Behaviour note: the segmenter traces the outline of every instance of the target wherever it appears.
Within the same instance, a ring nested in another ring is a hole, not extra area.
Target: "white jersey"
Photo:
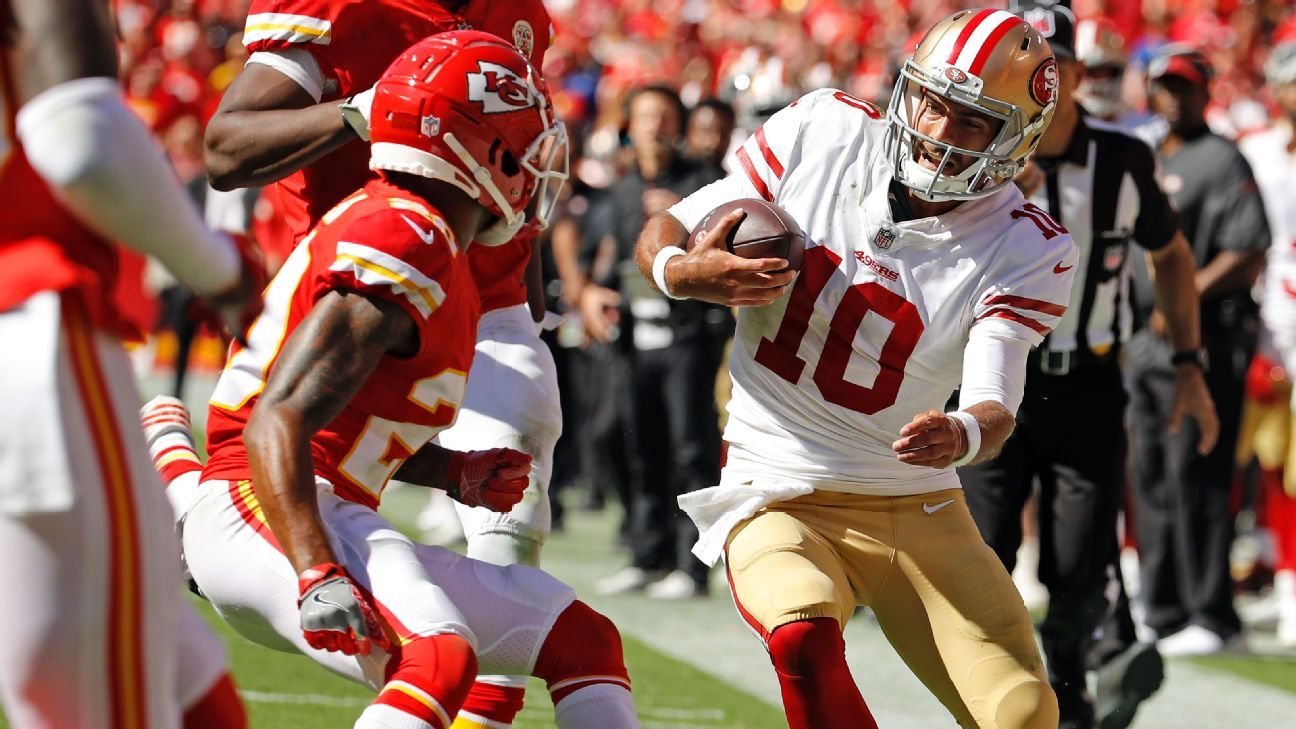
[[[1261,313],[1267,327],[1276,333],[1296,331],[1296,206],[1291,203],[1292,190],[1296,188],[1296,155],[1288,150],[1292,132],[1287,128],[1277,127],[1245,137],[1239,143],[1239,148],[1250,164],[1263,200],[1272,237],[1267,259]]]
[[[902,427],[923,410],[942,409],[962,378],[963,354],[971,330],[1037,345],[1065,311],[1078,254],[1066,230],[1008,185],[983,199],[967,202],[941,216],[894,223],[888,195],[893,172],[884,150],[885,120],[877,107],[834,90],[814,91],[776,114],[736,152],[729,166],[735,173],[694,193],[671,209],[672,215],[690,230],[719,203],[760,196],[787,209],[807,233],[804,262],[791,292],[767,307],[740,309],[730,364],[734,389],[725,436],[730,445],[726,469],[825,489],[884,495],[905,495],[958,487],[956,471],[903,464],[891,449]]]

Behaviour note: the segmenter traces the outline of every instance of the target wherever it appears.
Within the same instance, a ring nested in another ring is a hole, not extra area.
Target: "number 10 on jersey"
[[[847,290],[832,317],[827,338],[812,376],[814,383],[826,401],[865,414],[874,414],[896,403],[906,365],[924,329],[919,313],[912,303],[875,281],[853,285]],[[762,338],[754,360],[792,384],[797,384],[807,364],[798,354],[817,300],[841,262],[841,258],[824,246],[815,246],[806,250],[800,273],[791,293],[783,319],[773,339]],[[878,374],[872,386],[866,387],[846,380],[845,373],[854,349],[854,339],[865,317],[871,311],[892,322],[893,327],[880,349]]]

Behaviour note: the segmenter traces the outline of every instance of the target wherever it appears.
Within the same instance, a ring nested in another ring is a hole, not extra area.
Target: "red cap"
[[[1176,76],[1185,79],[1198,86],[1205,87],[1213,75],[1213,71],[1208,60],[1198,51],[1193,50],[1168,53],[1155,57],[1150,63],[1148,69],[1148,80],[1154,80],[1169,76]]]

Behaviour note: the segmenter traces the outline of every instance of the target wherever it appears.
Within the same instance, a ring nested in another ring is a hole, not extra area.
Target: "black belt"
[[[1028,360],[1028,367],[1048,375],[1063,376],[1078,371],[1108,365],[1117,359],[1120,348],[1119,344],[1114,344],[1105,353],[1097,354],[1088,349],[1061,351],[1041,349],[1033,350]]]

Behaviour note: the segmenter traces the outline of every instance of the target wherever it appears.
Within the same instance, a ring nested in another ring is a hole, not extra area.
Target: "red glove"
[[[369,655],[373,644],[390,653],[391,646],[370,596],[359,588],[342,566],[334,563],[324,563],[305,570],[299,576],[299,596],[300,624],[307,643],[314,648],[342,653],[346,655]]]
[[[466,505],[475,507],[482,506],[497,512],[506,513],[522,500],[524,492],[529,482],[532,459],[529,455],[507,448],[497,448],[484,451],[452,451],[447,469],[447,490],[453,498]]]

